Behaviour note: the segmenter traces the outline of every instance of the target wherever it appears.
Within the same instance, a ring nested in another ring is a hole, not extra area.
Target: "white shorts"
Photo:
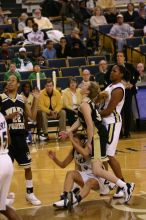
[[[117,145],[118,143],[121,130],[122,122],[116,122],[118,123],[111,124],[107,124],[106,127],[108,131],[108,141],[106,149],[106,152],[107,156],[115,156]]]
[[[8,154],[0,154],[0,210],[6,210],[6,201],[9,190],[10,184],[11,184],[11,180],[13,173],[13,166],[12,161]]]
[[[92,172],[84,171],[78,171],[81,176],[83,180],[84,184],[90,179],[94,179],[99,183],[98,177],[95,176]]]

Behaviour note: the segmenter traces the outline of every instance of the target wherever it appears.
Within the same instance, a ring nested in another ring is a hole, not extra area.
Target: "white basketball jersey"
[[[0,113],[0,154],[3,154],[8,153],[8,137],[7,128],[7,124],[5,119],[3,115]]]
[[[123,97],[122,99],[118,104],[113,112],[108,116],[103,118],[103,122],[106,124],[110,124],[115,123],[122,121],[121,115],[121,111],[125,100],[125,89],[124,85],[121,82],[116,84],[111,84],[104,90],[108,93],[108,97],[105,101],[105,103],[103,109],[106,109],[111,99],[111,95],[114,90],[118,88],[121,88],[123,91]]]
[[[91,158],[88,158],[87,160],[80,154],[75,150],[74,153],[74,159],[76,164],[80,166],[82,172],[83,171],[91,171]]]

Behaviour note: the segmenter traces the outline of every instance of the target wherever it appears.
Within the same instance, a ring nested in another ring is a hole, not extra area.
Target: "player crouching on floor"
[[[69,209],[78,205],[81,201],[83,199],[89,194],[91,189],[94,190],[99,190],[100,194],[104,195],[108,193],[109,192],[109,188],[107,184],[104,184],[105,180],[102,178],[94,176],[92,172],[91,166],[91,162],[89,148],[85,146],[87,139],[85,135],[81,134],[77,134],[73,135],[71,132],[69,136],[71,143],[72,141],[73,148],[64,160],[65,161],[60,161],[56,156],[55,152],[50,151],[49,150],[48,155],[56,164],[62,168],[65,168],[74,158],[75,164],[76,166],[77,164],[78,170],[69,171],[67,172],[64,184],[64,191],[62,195],[60,200],[54,203],[53,206],[59,208],[67,208]],[[73,190],[74,183],[76,183],[80,186],[82,187],[80,191]]]

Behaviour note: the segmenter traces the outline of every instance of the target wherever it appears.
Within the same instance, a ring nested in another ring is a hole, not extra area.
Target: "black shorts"
[[[20,166],[29,167],[30,167],[31,162],[31,158],[30,153],[28,146],[26,142],[26,135],[22,134],[19,135],[19,136],[15,134],[16,135],[10,135],[11,137],[11,145],[9,147],[9,154],[13,162],[14,160],[15,159]]]

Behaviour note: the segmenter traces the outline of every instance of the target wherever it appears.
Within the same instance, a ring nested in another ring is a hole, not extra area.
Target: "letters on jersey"
[[[5,119],[3,115],[0,113],[0,154],[5,153],[9,152],[8,151],[7,149],[8,145],[8,141],[7,128],[7,124]]]
[[[7,122],[10,133],[16,133],[14,132],[21,133],[25,131],[24,116],[24,101],[22,96],[17,94],[16,98],[15,99],[11,99],[10,97],[5,94],[3,94],[2,99],[2,106],[1,110],[4,115],[7,116],[15,112],[18,112],[18,115],[12,119],[8,119]]]

